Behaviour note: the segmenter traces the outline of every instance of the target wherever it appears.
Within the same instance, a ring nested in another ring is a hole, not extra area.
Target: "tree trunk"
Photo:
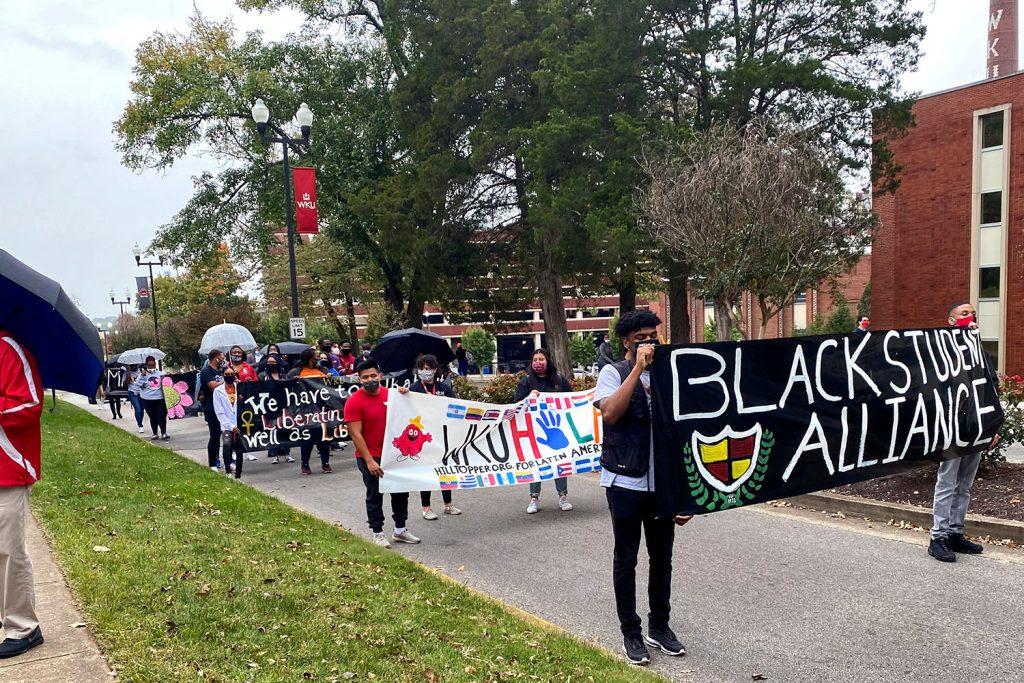
[[[357,357],[361,352],[361,345],[359,341],[357,329],[355,308],[353,298],[349,292],[344,293],[349,340],[352,345],[353,352]]]
[[[572,358],[569,344],[568,333],[562,290],[562,282],[554,264],[554,258],[545,242],[536,247],[537,289],[544,320],[546,339],[546,347],[550,351],[559,374],[568,379],[572,379]]]
[[[423,325],[424,317],[425,302],[417,297],[410,297],[405,312],[405,316],[407,324],[410,328],[422,329]]]
[[[635,276],[633,273],[622,273],[622,279],[617,282],[617,289],[619,300],[619,315],[635,310],[636,304],[637,290]]]
[[[716,297],[714,304],[716,329],[716,341],[732,341],[733,324],[732,313],[730,302],[724,296]]]
[[[690,339],[691,329],[690,309],[687,295],[688,275],[688,269],[680,262],[672,260],[668,268],[668,329],[669,341],[674,344],[688,343]]]
[[[329,321],[333,323],[337,333],[338,341],[347,340],[352,341],[349,339],[349,333],[345,326],[339,317],[327,292],[321,289],[320,294],[324,315]]]

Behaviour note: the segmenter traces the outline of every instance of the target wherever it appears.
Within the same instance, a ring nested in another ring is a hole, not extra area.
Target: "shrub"
[[[485,397],[482,391],[472,382],[466,378],[456,374],[452,374],[450,379],[454,391],[457,397],[464,400],[481,401],[486,401]]]
[[[998,444],[984,453],[984,463],[991,464],[1006,462],[1005,451],[1012,446],[1024,442],[1024,380],[1019,374],[1010,376],[1001,376],[999,384],[999,391],[1005,414],[1005,420],[999,431],[1000,440]]]
[[[584,367],[585,368],[595,362],[596,354],[596,348],[591,337],[587,335],[573,335],[571,334],[569,338],[571,354],[574,366]]]
[[[584,376],[572,379],[570,383],[573,391],[583,391],[591,389],[596,386],[596,378],[585,374]]]
[[[515,389],[520,379],[526,375],[526,372],[522,371],[514,374],[505,374],[497,376],[483,387],[482,391],[486,401],[491,403],[502,404],[509,404],[514,402]]]
[[[495,357],[497,347],[494,335],[482,327],[473,327],[466,330],[461,339],[462,345],[473,357],[473,362],[481,372],[483,367],[491,365]]]

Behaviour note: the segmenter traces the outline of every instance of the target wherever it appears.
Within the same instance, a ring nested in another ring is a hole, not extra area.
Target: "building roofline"
[[[1017,72],[994,78],[989,78],[965,84],[934,92],[925,94],[915,98],[915,102],[939,96],[993,82],[1024,76],[1024,70],[1015,71]]]

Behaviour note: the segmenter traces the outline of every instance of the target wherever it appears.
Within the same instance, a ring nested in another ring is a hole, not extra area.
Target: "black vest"
[[[615,424],[604,422],[601,463],[603,468],[612,473],[632,477],[645,476],[649,470],[650,460],[651,417],[650,408],[642,382],[637,381],[627,409]],[[633,361],[624,360],[612,364],[623,384],[633,368]]]

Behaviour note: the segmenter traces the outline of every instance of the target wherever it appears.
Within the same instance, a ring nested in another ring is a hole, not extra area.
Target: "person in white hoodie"
[[[236,479],[241,478],[243,461],[242,452],[242,443],[236,420],[236,410],[235,406],[237,394],[235,370],[229,366],[223,372],[223,383],[215,388],[213,392],[213,405],[215,414],[220,424],[223,444],[222,455],[225,465],[225,472],[229,475],[233,473]]]

